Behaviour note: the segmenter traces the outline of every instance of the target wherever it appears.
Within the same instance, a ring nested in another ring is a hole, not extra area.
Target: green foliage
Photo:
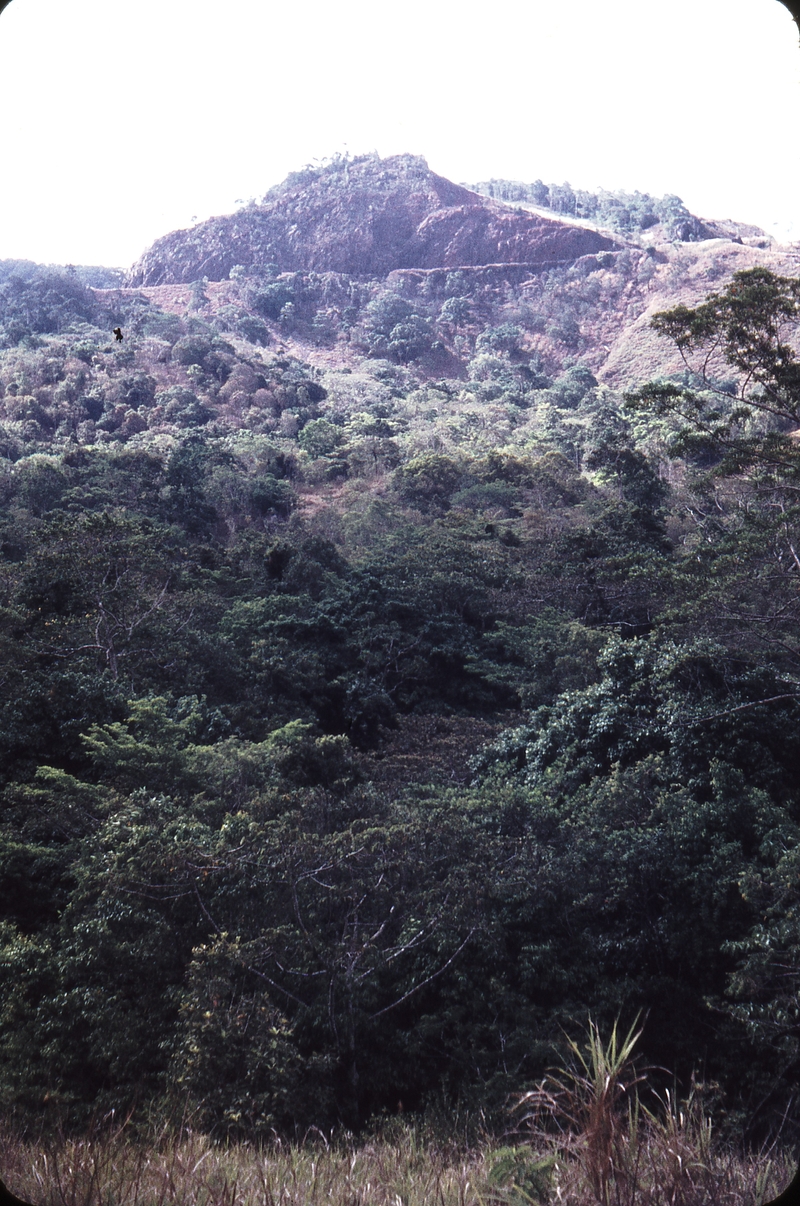
[[[566,1123],[574,1137],[580,1136],[579,1156],[597,1202],[603,1204],[610,1202],[615,1182],[636,1173],[626,1149],[632,1138],[635,1152],[636,1138],[630,1132],[638,1127],[639,1106],[637,1089],[644,1079],[633,1067],[632,1052],[642,1032],[634,1033],[638,1018],[623,1040],[618,1041],[616,1020],[607,1045],[603,1043],[596,1025],[590,1021],[586,1054],[573,1039],[569,1043],[573,1064],[573,1069],[561,1070],[544,1081],[542,1087],[521,1097],[517,1107],[532,1109],[525,1119],[537,1129],[545,1112],[560,1123]]]
[[[499,620],[484,639],[484,648],[491,653],[481,664],[483,674],[490,680],[496,679],[515,686],[522,706],[529,708],[552,702],[560,695],[586,688],[597,679],[599,672],[597,664],[598,654],[608,638],[606,634],[591,629],[576,621],[566,623],[557,612],[545,612],[524,624],[512,625]]]
[[[648,755],[668,753],[677,782],[683,781],[702,794],[709,790],[713,777],[711,769],[720,748],[725,750],[730,765],[748,776],[752,785],[775,790],[794,769],[800,750],[792,734],[796,697],[787,684],[726,658],[724,650],[699,640],[678,645],[641,638],[612,638],[598,656],[599,682],[581,691],[570,691],[550,706],[535,713],[531,723],[505,736],[500,746],[486,753],[482,766],[507,764],[534,785],[557,766],[565,784],[586,782],[616,765],[631,765]]]
[[[180,1037],[171,1073],[174,1078],[174,1095],[185,1094],[193,1107],[195,1120],[206,1131],[230,1137],[267,1138],[277,1130],[290,1131],[299,1119],[310,1118],[323,1105],[318,1089],[311,1091],[311,1082],[318,1086],[326,1071],[324,1061],[303,1059],[297,1049],[289,1022],[271,1002],[253,971],[248,974],[247,957],[240,942],[221,935],[193,950],[180,1005]]]
[[[295,295],[291,284],[284,280],[279,280],[258,289],[249,299],[252,306],[259,314],[274,321],[278,320],[285,305],[292,303]]]
[[[721,471],[738,471],[756,463],[771,464],[780,474],[793,466],[792,446],[784,434],[787,424],[800,422],[800,364],[788,340],[789,330],[797,322],[800,282],[779,276],[762,267],[737,272],[723,294],[714,294],[694,310],[683,306],[655,315],[652,326],[675,342],[691,369],[695,352],[699,354],[694,388],[666,382],[652,382],[628,397],[631,407],[652,407],[658,414],[673,414],[682,422],[675,443],[676,451],[711,447],[724,457]],[[707,358],[711,346],[736,373],[735,383],[719,383],[708,375]],[[763,420],[762,425],[754,424],[756,417]]]
[[[682,306],[655,316],[653,327],[670,338],[686,353],[717,343],[727,363],[745,377],[746,388],[758,387],[754,394],[748,393],[749,405],[796,420],[798,399],[800,392],[800,370],[795,353],[787,342],[787,328],[797,323],[800,283],[795,279],[778,276],[766,268],[754,268],[735,273],[732,281],[721,295],[713,295],[693,310]]]
[[[305,425],[298,437],[298,444],[309,456],[316,458],[330,455],[343,441],[344,437],[340,428],[326,419],[320,418],[311,421]]]
[[[518,1206],[525,1206],[529,1203],[546,1203],[550,1201],[552,1190],[552,1177],[555,1161],[554,1157],[549,1156],[541,1157],[532,1152],[530,1146],[516,1147],[502,1147],[491,1153],[488,1175],[489,1184],[495,1189],[503,1191],[503,1200]]]
[[[394,479],[395,487],[404,499],[424,509],[446,507],[452,494],[463,479],[463,470],[450,458],[439,454],[427,453],[411,460],[395,472]]]
[[[520,492],[513,486],[503,481],[469,486],[453,494],[450,501],[453,507],[504,516],[519,516]]]
[[[14,271],[0,278],[0,339],[5,347],[32,340],[36,335],[61,331],[74,322],[92,322],[98,318],[99,308],[91,291],[74,274],[30,265],[30,269],[24,272]]]
[[[605,190],[595,193],[573,188],[568,183],[546,185],[539,179],[534,184],[495,179],[474,186],[477,192],[508,202],[526,202],[563,214],[592,220],[601,226],[630,235],[647,230],[661,222],[667,238],[687,242],[695,241],[709,237],[709,231],[702,221],[689,212],[679,197],[668,193],[661,199],[642,192],[627,193],[621,190],[610,192]]]
[[[439,315],[439,321],[461,325],[471,317],[471,306],[468,297],[448,297],[443,303]]]
[[[363,312],[363,345],[368,354],[375,357],[385,357],[398,363],[404,363],[417,358],[430,350],[433,339],[430,320],[416,310],[403,296],[384,290],[368,303]]]
[[[520,343],[523,333],[519,327],[510,323],[504,323],[499,326],[485,329],[476,341],[476,351],[481,352],[485,351],[494,352],[517,353],[520,351]]]
[[[795,621],[793,587],[787,578],[796,572],[796,499],[798,467],[797,446],[787,429],[797,423],[800,382],[796,357],[788,339],[797,317],[797,282],[760,268],[737,273],[725,291],[692,310],[681,308],[655,316],[654,325],[677,343],[690,366],[698,359],[697,371],[688,385],[662,381],[651,382],[629,397],[629,406],[668,421],[672,454],[685,456],[695,469],[693,494],[703,512],[697,523],[697,537],[685,562],[686,590],[695,596],[683,606],[698,628],[706,628],[703,616],[715,616],[715,630],[721,635],[736,625],[736,643],[754,649],[767,642],[784,644],[783,668],[794,674],[797,661],[792,632]],[[707,362],[711,347],[736,374],[733,381],[719,381],[708,375]],[[701,532],[710,534],[707,503],[715,493],[721,502],[714,536],[703,551]],[[732,597],[730,628],[720,617],[722,594]]]
[[[550,388],[553,399],[556,405],[569,409],[574,409],[583,401],[589,391],[597,386],[597,380],[586,366],[578,364],[568,369],[560,376],[555,381]]]
[[[19,340],[0,353],[0,744],[3,781],[0,803],[0,1099],[29,1121],[51,1100],[70,1126],[111,1108],[196,1109],[200,1126],[220,1137],[262,1138],[300,1126],[365,1126],[372,1114],[468,1101],[491,1126],[504,1127],[507,1095],[531,1090],[563,1048],[562,1027],[590,1015],[603,1027],[647,1009],[646,1053],[687,1085],[701,1054],[729,1121],[763,1137],[789,1107],[797,1063],[796,960],[798,622],[794,356],[795,282],[748,273],[703,306],[658,320],[691,359],[716,341],[727,376],[645,386],[629,416],[584,365],[559,361],[548,327],[580,345],[590,294],[601,308],[634,270],[620,256],[541,274],[521,287],[460,271],[404,276],[393,289],[332,274],[233,273],[198,315],[171,316],[127,290],[113,304],[126,341],[109,340],[109,311],[65,320],[83,295],[52,283],[52,329],[35,331],[35,308]],[[537,1201],[561,1183],[561,1165],[512,1147],[497,1157],[491,1200]],[[274,356],[253,346],[275,320],[294,337],[344,345],[351,368],[314,369],[281,345]],[[0,275],[22,312],[45,288],[31,266]],[[557,203],[580,208],[580,193],[563,189]],[[673,1116],[673,1147],[687,1138]]]

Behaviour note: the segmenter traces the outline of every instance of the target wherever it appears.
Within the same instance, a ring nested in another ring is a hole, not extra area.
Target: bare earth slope
[[[394,269],[455,267],[473,265],[566,263],[584,255],[621,246],[614,238],[490,200],[434,174],[422,158],[406,155],[381,160],[370,157],[324,169],[314,178],[311,172],[300,173],[265,198],[263,204],[209,220],[189,230],[173,232],[156,241],[132,268],[128,283],[135,286],[185,283],[205,277],[213,281],[225,280],[234,264],[255,271],[272,262],[283,271],[331,271],[369,277],[384,276]]]
[[[781,275],[796,276],[800,268],[800,247],[753,246],[717,238],[703,242],[658,248],[660,262],[652,277],[643,282],[634,277],[618,310],[613,314],[598,312],[584,328],[593,345],[590,359],[597,375],[608,386],[624,389],[658,375],[668,376],[683,371],[684,365],[677,348],[651,328],[651,319],[658,312],[680,305],[696,306],[712,292],[722,290],[735,272],[755,267],[765,267]]]

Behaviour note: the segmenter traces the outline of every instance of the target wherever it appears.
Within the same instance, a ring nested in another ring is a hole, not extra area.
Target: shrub
[[[194,335],[187,335],[177,341],[172,350],[172,356],[176,363],[186,366],[193,365],[203,366],[206,358],[211,351],[211,340],[205,337]]]
[[[468,297],[451,297],[446,299],[441,308],[438,321],[451,323],[455,325],[461,325],[469,320],[471,316],[471,305]]]
[[[298,445],[313,459],[328,456],[343,442],[344,437],[340,428],[325,418],[310,420],[298,435]]]
[[[274,321],[278,321],[285,306],[294,302],[295,295],[292,287],[288,282],[280,280],[257,289],[250,298],[250,304],[259,314]]]
[[[270,474],[265,474],[254,480],[250,488],[249,495],[252,509],[257,515],[264,516],[273,513],[285,518],[294,510],[297,504],[297,496],[292,487],[285,481],[279,479]]]
[[[450,501],[453,507],[480,512],[488,511],[506,516],[518,515],[519,491],[511,485],[501,481],[470,486],[453,494]]]
[[[464,474],[460,466],[450,458],[440,454],[426,453],[411,460],[395,471],[393,481],[396,490],[404,500],[424,509],[434,506],[445,507],[449,504],[450,496],[462,481]]]

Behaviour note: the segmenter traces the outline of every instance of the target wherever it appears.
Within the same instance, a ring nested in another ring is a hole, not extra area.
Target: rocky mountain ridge
[[[297,173],[257,204],[230,215],[212,218],[189,230],[173,232],[156,241],[130,270],[127,283],[132,286],[186,283],[197,279],[224,280],[236,264],[252,272],[274,263],[281,271],[339,272],[362,277],[379,277],[398,269],[454,268],[495,264],[522,264],[535,268],[571,262],[584,255],[621,248],[622,240],[483,197],[432,172],[422,157],[403,155],[381,160],[373,157],[338,161],[320,170]]]
[[[55,269],[17,261],[0,262],[0,454],[11,460],[78,444],[112,443],[152,449],[196,431],[206,438],[264,438],[275,442],[282,457],[334,458],[323,473],[364,475],[366,440],[389,440],[386,464],[422,448],[571,447],[578,395],[593,405],[607,393],[620,408],[622,392],[654,377],[684,375],[680,351],[651,328],[652,315],[680,304],[694,306],[740,271],[760,266],[789,277],[799,275],[800,247],[779,245],[739,224],[711,224],[692,218],[689,242],[667,237],[670,222],[688,223],[682,202],[632,195],[625,231],[602,230],[581,214],[531,213],[528,198],[513,204],[482,197],[431,172],[423,160],[404,155],[391,160],[340,161],[293,175],[259,205],[159,239],[123,283],[115,273],[95,268]],[[109,337],[115,326],[124,330],[124,343]],[[315,488],[324,469],[312,469],[309,480]]]
[[[510,322],[521,327],[523,347],[552,370],[578,359],[608,385],[623,389],[655,373],[681,372],[679,356],[650,330],[651,314],[679,303],[694,304],[737,270],[762,264],[782,273],[795,273],[799,263],[793,247],[781,248],[758,228],[737,222],[702,219],[689,213],[679,197],[575,192],[568,187],[495,180],[470,187],[437,176],[420,156],[402,155],[384,159],[371,155],[304,168],[268,192],[261,202],[162,237],[148,248],[129,272],[119,298],[134,293],[173,314],[225,320],[235,307],[246,327],[261,323],[262,336],[325,371],[335,366],[356,368],[367,349],[372,357],[386,352],[391,328],[367,345],[364,339],[364,307],[384,289],[407,300],[416,321],[433,327],[422,352],[388,353],[410,357],[422,378],[461,377],[483,328]]]

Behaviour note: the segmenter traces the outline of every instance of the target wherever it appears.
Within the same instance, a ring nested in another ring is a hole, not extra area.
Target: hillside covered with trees
[[[407,161],[340,161],[288,182],[262,209],[168,236],[140,264],[163,262],[158,285],[99,269],[0,264],[0,776],[0,946],[0,1100],[21,1121],[78,1127],[107,1110],[179,1111],[188,1103],[210,1134],[250,1138],[339,1123],[355,1129],[382,1112],[469,1108],[502,1129],[510,1096],[532,1087],[584,1021],[644,1018],[643,1052],[687,1090],[694,1073],[723,1126],[753,1142],[796,1126],[800,729],[798,725],[798,283],[788,270],[792,254],[743,236],[639,246],[605,236],[591,251],[550,231],[562,258],[371,266],[369,272],[258,258],[253,233],[307,215],[316,254],[334,238],[315,213],[351,215],[341,245],[384,247],[364,223],[382,172],[384,225],[394,188],[416,247],[424,224],[449,231],[447,246],[472,246],[458,231],[518,230],[527,220],[495,199],[487,210]]]

